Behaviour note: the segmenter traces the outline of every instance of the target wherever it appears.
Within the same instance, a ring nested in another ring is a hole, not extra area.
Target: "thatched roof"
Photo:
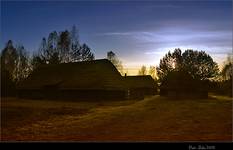
[[[156,88],[157,85],[156,84],[153,78],[149,75],[146,75],[142,76],[128,76],[124,77],[124,79],[127,85],[127,87],[132,88]]]
[[[60,89],[102,89],[109,90],[120,89],[124,89],[124,83],[122,77],[115,67],[111,62],[106,59],[102,59],[100,60],[89,61],[81,62],[69,63],[65,63],[53,65],[44,65],[33,71],[31,75],[23,82],[19,84],[18,89],[40,89],[47,86],[56,86]]]

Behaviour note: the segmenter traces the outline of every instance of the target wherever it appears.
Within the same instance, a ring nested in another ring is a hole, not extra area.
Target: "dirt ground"
[[[72,101],[32,100],[9,98],[1,98],[1,140],[4,141],[128,141],[132,142],[143,141],[232,141],[232,99],[227,97],[217,96],[212,96],[208,99],[203,99],[193,100],[189,99],[175,100],[158,96],[149,97],[139,101],[134,100],[128,101],[108,101],[88,102],[80,101],[76,102]]]

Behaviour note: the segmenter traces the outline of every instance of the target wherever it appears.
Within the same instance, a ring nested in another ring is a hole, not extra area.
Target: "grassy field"
[[[6,141],[232,141],[232,99],[226,97],[216,96],[212,95],[209,99],[191,100],[174,100],[157,96],[146,98],[140,101],[118,101],[80,102],[73,102],[41,100],[28,100],[12,98],[2,98],[1,103],[1,140]]]

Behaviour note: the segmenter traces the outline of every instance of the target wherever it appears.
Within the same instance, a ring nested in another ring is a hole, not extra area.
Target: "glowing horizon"
[[[0,44],[1,51],[8,40],[12,40],[16,44],[22,44],[31,54],[38,50],[42,37],[48,37],[49,33],[55,30],[58,31],[70,30],[75,24],[79,31],[80,43],[86,43],[91,48],[95,55],[96,60],[106,58],[107,51],[113,51],[123,63],[125,69],[128,70],[129,74],[136,75],[139,68],[143,65],[148,67],[152,65],[157,66],[160,60],[169,50],[172,51],[176,48],[180,48],[183,51],[187,49],[200,50],[204,50],[219,64],[220,69],[228,54],[232,54],[232,1],[225,1],[178,1],[174,2],[168,1],[150,1],[146,2],[134,1],[91,1],[87,2],[79,1],[59,1],[55,2],[51,1],[39,1],[35,2],[29,1],[22,2],[22,1],[15,2],[11,1],[1,1],[1,10],[2,20]]]

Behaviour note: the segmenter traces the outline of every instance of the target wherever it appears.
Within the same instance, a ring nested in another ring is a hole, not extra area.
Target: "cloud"
[[[128,36],[133,34],[130,32],[106,32],[108,33],[103,33],[95,34],[98,36]]]
[[[160,5],[153,5],[149,7],[154,8],[164,8],[162,9],[167,8],[180,8],[184,7],[180,5],[168,4],[162,4]]]
[[[222,60],[217,57],[223,58],[228,54],[232,52],[232,31],[224,30],[220,28],[217,30],[204,30],[208,27],[198,27],[194,28],[190,27],[165,26],[164,28],[160,28],[160,30],[150,30],[130,31],[126,32],[122,31],[113,32],[109,32],[98,34],[98,36],[105,36],[105,40],[110,40],[109,47],[115,45],[117,50],[122,51],[120,52],[127,56],[127,60],[131,56],[135,61],[136,55],[141,57],[145,59],[146,58],[151,61],[156,60],[155,63],[157,64],[159,63],[159,59],[163,57],[169,50],[172,51],[176,48],[181,48],[183,51],[187,49],[199,50],[203,50],[212,56],[216,58],[219,63]],[[106,45],[106,43],[104,40],[104,44]]]
[[[149,36],[153,35],[153,33],[144,31],[138,31],[140,32],[134,31],[136,32],[113,32],[99,33],[95,35],[100,36],[130,36],[135,37],[143,35],[145,36]]]
[[[143,54],[150,55],[161,55],[165,53],[161,51],[148,51]]]

